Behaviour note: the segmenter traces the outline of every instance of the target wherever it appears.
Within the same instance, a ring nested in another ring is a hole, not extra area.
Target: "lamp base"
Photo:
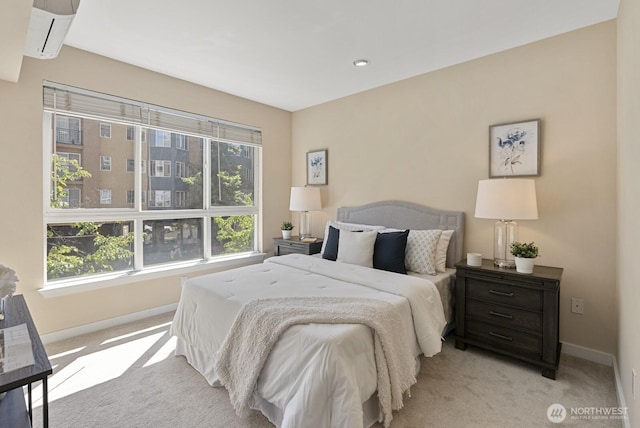
[[[311,233],[310,216],[309,211],[304,211],[300,212],[300,227],[299,236],[301,240],[307,238],[311,237]]]
[[[500,260],[494,259],[494,265],[500,268],[515,268],[515,262],[512,263],[511,261],[507,260]]]
[[[494,226],[494,265],[503,268],[515,268],[515,261],[514,257],[511,253],[511,244],[518,240],[518,226],[516,222],[511,220],[498,220]]]

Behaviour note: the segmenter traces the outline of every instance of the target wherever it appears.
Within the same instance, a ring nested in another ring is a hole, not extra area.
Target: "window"
[[[172,138],[175,142],[175,145],[176,149],[181,150],[188,150],[188,145],[187,136],[182,134],[172,134]]]
[[[43,208],[46,227],[46,283],[89,276],[145,271],[159,265],[172,268],[175,263],[189,261],[213,261],[220,256],[257,251],[258,202],[261,132],[256,128],[174,110],[45,81],[43,141],[45,163],[51,165],[45,190],[51,199]],[[82,129],[99,131],[89,132],[80,143]],[[107,136],[114,141],[107,143],[102,139]],[[113,164],[126,166],[113,169]]]
[[[176,161],[176,169],[175,176],[178,178],[183,178],[187,176],[186,173],[186,164],[183,162]]]
[[[111,157],[109,156],[100,156],[100,170],[103,171],[111,171]]]
[[[153,147],[162,147],[171,148],[171,133],[164,131],[150,129],[150,145]]]
[[[105,138],[111,138],[111,125],[109,124],[104,123],[100,123],[100,137]]]
[[[68,188],[64,194],[59,197],[63,205],[70,208],[77,208],[80,206],[81,190],[77,188]]]
[[[81,155],[78,153],[72,153],[58,152],[57,154],[60,160],[60,167],[66,167],[73,171],[77,170],[77,166],[81,166]]]
[[[171,161],[161,160],[150,160],[150,177],[171,177]]]
[[[56,115],[56,143],[61,144],[69,144],[80,145],[82,144],[81,137],[81,122],[79,118],[60,115]]]
[[[149,192],[149,207],[160,207],[167,208],[171,207],[171,190],[157,190]]]
[[[246,157],[240,156],[243,150],[241,145],[222,142],[212,141],[211,148],[211,164],[213,170],[211,176],[211,203],[214,205],[250,205],[254,199],[254,190],[255,182],[253,174],[243,174],[244,169],[253,171],[255,167],[255,158],[254,147],[248,147],[250,154]],[[236,189],[229,185],[227,177],[233,177],[238,175],[243,179],[238,182]],[[237,189],[238,194],[230,194]]]
[[[187,196],[187,192],[185,191],[176,191],[175,194],[175,207],[178,208],[182,208],[186,207]]]
[[[100,204],[103,205],[110,205],[111,203],[111,189],[101,189],[99,190],[100,196]]]

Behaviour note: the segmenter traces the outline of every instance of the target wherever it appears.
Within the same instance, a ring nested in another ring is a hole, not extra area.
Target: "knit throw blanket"
[[[414,372],[415,362],[410,350],[408,334],[403,330],[400,315],[392,304],[384,301],[366,298],[338,297],[284,297],[253,300],[242,307],[216,357],[215,370],[221,382],[227,389],[232,403],[238,415],[245,416],[249,413],[249,404],[259,376],[272,348],[282,332],[293,325],[313,323],[322,324],[364,324],[374,331],[374,347],[377,370],[377,385],[380,407],[385,427],[389,426],[392,419],[392,411],[403,408],[403,395],[416,381]]]

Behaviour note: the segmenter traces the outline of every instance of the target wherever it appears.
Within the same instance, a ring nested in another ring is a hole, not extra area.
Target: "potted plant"
[[[292,231],[294,227],[292,223],[288,221],[283,221],[281,225],[281,228],[283,239],[291,239],[291,237]]]
[[[516,266],[516,271],[520,273],[527,273],[529,274],[533,272],[535,258],[539,256],[538,248],[533,242],[529,243],[516,242],[511,243],[511,253],[514,257]]]

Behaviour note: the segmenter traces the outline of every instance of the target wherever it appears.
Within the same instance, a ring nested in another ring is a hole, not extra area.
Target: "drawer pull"
[[[489,311],[489,314],[495,316],[504,318],[509,319],[513,319],[513,316],[508,314],[504,314],[493,311]]]
[[[503,292],[495,290],[489,290],[489,293],[501,296],[508,297],[514,297],[514,293],[512,292]]]
[[[490,331],[489,334],[490,335],[504,340],[511,341],[513,340],[513,338],[508,336],[506,336]]]

